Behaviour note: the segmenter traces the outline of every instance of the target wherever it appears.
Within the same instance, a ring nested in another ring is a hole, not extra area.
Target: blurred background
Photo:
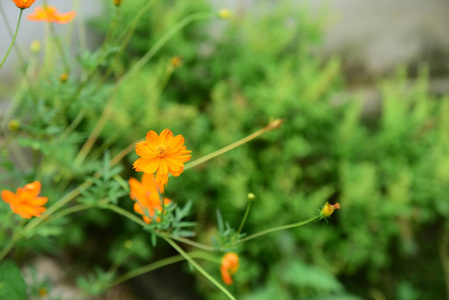
[[[342,208],[331,220],[273,234],[244,244],[239,251],[241,265],[230,290],[239,299],[384,300],[449,299],[449,97],[449,2],[444,0],[314,1],[189,1],[157,1],[141,21],[120,64],[125,71],[154,44],[162,34],[190,13],[228,8],[234,12],[229,20],[197,21],[173,37],[134,79],[123,85],[118,92],[114,115],[99,138],[113,152],[119,151],[151,129],[158,131],[167,128],[185,137],[187,146],[198,158],[247,135],[266,125],[270,118],[284,118],[286,123],[280,129],[188,172],[168,184],[170,198],[180,203],[194,202],[193,220],[198,222],[199,240],[210,244],[216,225],[216,210],[220,209],[225,220],[237,227],[246,207],[246,196],[250,191],[257,196],[244,231],[252,233],[271,227],[307,219],[327,201],[341,203]],[[45,259],[37,255],[33,263],[39,271],[51,277],[63,297],[78,297],[74,277],[85,274],[92,265],[107,268],[125,241],[132,240],[132,254],[121,267],[123,271],[175,253],[167,247],[152,248],[149,237],[119,217],[100,210],[72,217],[75,224],[53,239],[64,244],[64,249],[52,250],[42,246]],[[223,295],[199,274],[183,263],[137,278],[108,293],[103,299],[224,299]],[[77,21],[73,28],[73,62],[85,62],[86,57],[77,45],[84,45],[93,52],[104,38],[113,10],[111,1],[49,1],[61,11],[78,10]],[[0,112],[8,107],[21,79],[16,57],[12,55],[0,73]],[[44,43],[44,26],[23,20],[17,43],[28,56],[31,42],[37,39]],[[103,100],[100,95],[87,94],[84,107],[88,116],[81,126],[87,131],[94,127]],[[135,16],[147,0],[122,1],[123,25]],[[160,84],[173,56],[182,58],[182,66],[173,71],[166,86]],[[18,13],[12,1],[2,1],[8,21],[14,27]],[[5,53],[10,40],[5,26],[0,26],[0,53]],[[219,279],[218,266],[201,262],[205,268]],[[124,170],[129,170],[136,157],[131,155],[123,164]],[[130,210],[133,203],[125,197],[119,203]],[[70,165],[70,156],[65,155],[57,163]],[[68,27],[59,24],[57,31],[64,35]],[[130,171],[123,171],[124,179],[136,175]]]

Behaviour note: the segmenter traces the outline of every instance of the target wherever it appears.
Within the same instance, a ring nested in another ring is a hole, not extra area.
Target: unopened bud
[[[177,55],[177,56],[172,57],[170,62],[173,67],[176,68],[181,67],[183,63],[181,57]]]
[[[327,202],[326,203],[320,212],[320,216],[322,219],[330,217],[336,209],[340,209],[340,204],[338,203],[334,203],[336,204],[332,205]]]
[[[218,16],[223,19],[227,19],[230,18],[232,14],[231,10],[227,9],[222,9],[218,11]]]
[[[20,127],[20,121],[17,120],[17,119],[13,119],[9,121],[8,125],[8,129],[12,132],[17,131]]]
[[[127,240],[124,242],[124,246],[126,249],[130,249],[132,248],[132,244],[133,244],[131,240]]]
[[[33,53],[38,53],[41,49],[41,42],[37,40],[35,40],[31,43],[30,48]]]
[[[283,124],[285,120],[283,119],[271,119],[267,127],[269,129],[267,130],[272,130],[277,129]]]
[[[67,82],[69,75],[67,73],[63,73],[60,77],[60,82],[64,83]]]
[[[248,193],[247,197],[249,201],[253,201],[256,197],[254,193]]]
[[[119,7],[122,3],[122,0],[113,0],[115,6]]]

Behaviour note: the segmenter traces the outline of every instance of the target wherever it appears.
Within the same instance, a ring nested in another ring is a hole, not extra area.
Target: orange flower
[[[38,197],[41,187],[41,183],[38,181],[25,185],[23,188],[17,188],[17,194],[7,190],[2,190],[1,196],[5,202],[9,204],[13,212],[19,215],[23,218],[29,219],[33,216],[37,217],[47,209],[42,206],[48,201],[48,197]]]
[[[32,21],[53,22],[61,24],[64,24],[69,22],[74,18],[76,14],[75,11],[71,11],[66,13],[62,13],[58,12],[56,8],[52,6],[47,6],[43,7],[36,7],[34,12],[26,17],[28,18],[27,19]]]
[[[168,173],[170,173],[174,176],[179,176],[183,171],[184,163],[191,159],[191,155],[186,155],[191,153],[184,145],[184,137],[180,135],[173,137],[173,133],[168,129],[164,129],[159,136],[155,131],[149,131],[146,136],[146,141],[143,141],[136,144],[136,152],[141,158],[137,159],[133,165],[136,170],[148,174],[155,173],[157,170],[156,179],[157,183],[165,186],[168,181]]]
[[[30,7],[35,1],[36,0],[13,0],[13,1],[16,5],[18,7],[22,9],[25,9]]]
[[[220,269],[223,281],[224,282],[228,285],[231,285],[233,282],[231,275],[233,275],[238,271],[239,267],[239,258],[237,254],[233,252],[228,252],[230,253],[227,253],[223,256]]]
[[[136,201],[134,205],[134,210],[143,216],[143,220],[147,223],[151,223],[152,219],[147,216],[153,217],[156,210],[162,211],[162,207],[160,198],[162,193],[164,189],[163,185],[158,185],[156,182],[153,174],[143,174],[142,178],[142,182],[140,182],[134,178],[129,178],[129,183],[131,191],[130,194],[131,199]],[[164,205],[167,205],[171,203],[170,199],[164,198]],[[159,216],[157,219],[158,223],[160,221]]]
[[[320,212],[320,217],[322,218],[326,218],[331,216],[336,209],[340,209],[340,204],[338,203],[334,203],[336,204],[332,205],[327,202],[326,202],[324,206]]]

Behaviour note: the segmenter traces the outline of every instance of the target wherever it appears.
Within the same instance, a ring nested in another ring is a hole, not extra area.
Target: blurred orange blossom
[[[154,131],[149,131],[146,136],[146,140],[136,144],[136,154],[141,157],[135,161],[133,165],[136,171],[143,172],[147,174],[156,173],[156,182],[161,185],[166,185],[168,181],[168,173],[170,173],[174,176],[179,176],[183,171],[184,163],[191,159],[191,151],[186,149],[184,145],[184,137],[181,135],[173,136],[173,133],[168,129],[164,129],[159,135]]]
[[[148,215],[153,218],[156,210],[160,211],[162,210],[161,199],[164,188],[163,185],[158,185],[156,182],[153,174],[143,174],[141,182],[134,178],[129,178],[130,192],[130,198],[135,201],[134,208],[135,211],[143,216],[143,220],[147,223],[151,223],[152,219],[147,216],[145,211],[148,210]],[[164,198],[164,205],[167,205],[171,203],[171,199]],[[158,223],[160,220],[158,217],[157,219]]]
[[[22,9],[25,9],[30,7],[35,1],[36,0],[13,0],[13,1],[16,5],[18,7]]]
[[[55,7],[51,6],[47,6],[43,7],[36,7],[33,13],[27,16],[27,19],[33,21],[52,22],[56,23],[63,24],[70,22],[75,16],[76,15],[75,11],[71,11],[66,13],[60,13]]]
[[[233,280],[231,276],[232,275],[233,275],[238,271],[239,267],[239,258],[237,254],[233,252],[228,252],[230,253],[227,253],[223,256],[220,269],[222,278],[224,283],[225,282],[228,286],[229,285],[233,284]]]
[[[41,183],[38,181],[25,185],[23,188],[18,188],[16,194],[10,191],[6,190],[2,190],[1,196],[4,201],[9,204],[13,212],[19,215],[23,218],[29,219],[33,216],[37,217],[47,209],[43,205],[48,201],[48,197],[38,197],[41,187]]]

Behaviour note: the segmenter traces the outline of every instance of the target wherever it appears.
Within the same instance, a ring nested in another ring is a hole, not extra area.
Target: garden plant
[[[114,287],[176,264],[171,280],[182,288],[185,273],[194,284],[178,292],[188,299],[326,299],[330,300],[379,299],[443,299],[449,286],[449,233],[447,221],[449,205],[445,200],[449,177],[449,98],[428,93],[428,70],[424,65],[411,85],[405,67],[398,70],[397,75],[379,82],[381,113],[364,112],[363,101],[356,96],[335,102],[345,85],[339,57],[321,58],[314,52],[327,23],[326,12],[286,2],[261,1],[256,9],[245,14],[211,6],[207,1],[104,0],[104,14],[87,22],[89,30],[84,29],[79,0],[73,0],[73,11],[59,12],[57,5],[44,0],[12,0],[17,7],[17,26],[5,23],[11,37],[11,45],[2,58],[0,69],[13,51],[16,55],[21,82],[9,95],[13,100],[1,117],[0,190],[0,299],[65,299],[54,291],[51,281],[28,276],[35,257],[50,256],[66,262],[70,271],[66,279],[76,283],[83,299],[107,297]],[[34,41],[27,52],[17,46],[23,21],[45,27],[45,41]],[[90,33],[102,37],[98,47],[89,47],[86,38]],[[142,299],[156,299],[157,291],[139,292]],[[153,289],[165,289],[147,279]],[[432,274],[425,278],[418,275],[424,272]]]

